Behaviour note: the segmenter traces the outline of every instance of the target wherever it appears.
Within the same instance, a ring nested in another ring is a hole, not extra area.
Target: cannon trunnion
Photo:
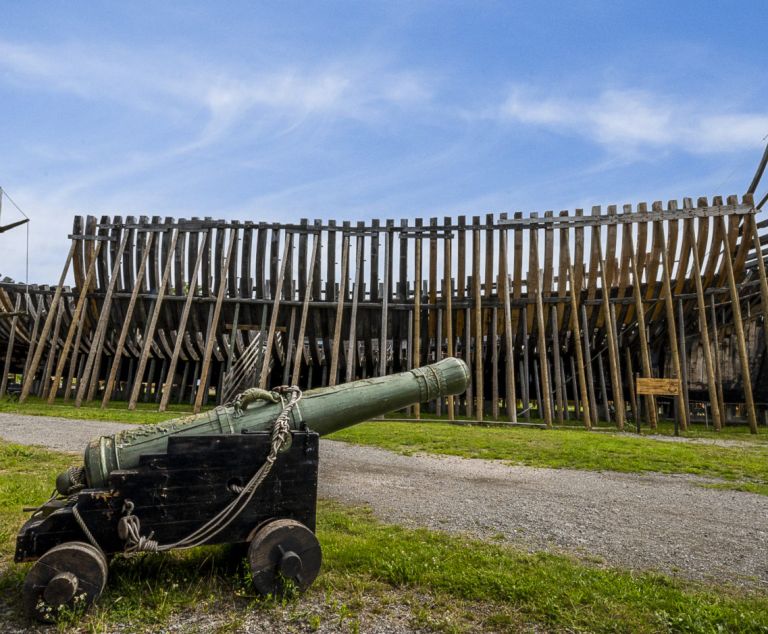
[[[17,537],[16,562],[37,560],[24,585],[24,602],[29,613],[42,620],[53,615],[51,607],[72,602],[77,597],[90,603],[97,598],[106,584],[107,566],[105,556],[124,552],[125,544],[118,527],[129,503],[132,513],[141,519],[141,532],[161,544],[172,544],[193,532],[236,498],[239,490],[265,462],[270,450],[270,432],[260,432],[232,435],[170,436],[166,454],[144,454],[135,468],[111,471],[107,487],[84,489],[77,493],[76,504],[45,506],[23,525]],[[287,577],[303,590],[310,586],[320,569],[321,549],[314,535],[316,512],[319,436],[313,431],[292,431],[290,446],[279,454],[271,471],[235,520],[205,544],[250,543],[248,558],[256,588],[264,594],[277,592]],[[100,548],[90,544],[81,521]]]

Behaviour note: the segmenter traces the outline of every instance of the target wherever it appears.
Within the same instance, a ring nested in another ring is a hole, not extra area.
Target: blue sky
[[[750,181],[768,135],[768,61],[764,44],[768,5],[763,2],[526,3],[500,2],[45,3],[4,1],[0,37],[0,183],[30,217],[30,281],[54,284],[63,263],[73,214],[191,215],[268,221],[306,218],[368,219],[547,210],[743,192]],[[22,229],[0,235],[0,274],[24,280]],[[2,222],[13,220],[15,210],[4,204]]]

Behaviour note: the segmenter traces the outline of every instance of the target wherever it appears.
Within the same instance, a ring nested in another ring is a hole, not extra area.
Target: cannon
[[[61,606],[88,606],[98,599],[106,584],[109,558],[219,544],[241,544],[251,571],[255,590],[263,595],[278,594],[288,586],[304,591],[312,584],[320,570],[322,555],[315,533],[319,437],[412,404],[463,393],[471,377],[464,361],[449,357],[437,363],[399,374],[362,380],[301,393],[298,388],[283,386],[269,391],[251,387],[228,403],[201,414],[137,427],[91,441],[85,449],[83,465],[70,468],[56,478],[56,490],[50,500],[35,509],[17,534],[15,562],[33,561],[22,588],[24,606],[29,615],[43,621],[52,619]]]

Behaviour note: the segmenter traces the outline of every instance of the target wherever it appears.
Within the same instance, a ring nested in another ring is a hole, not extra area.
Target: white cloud
[[[585,137],[618,153],[633,153],[644,148],[667,147],[697,153],[736,151],[761,147],[768,130],[768,113],[742,112],[718,112],[712,105],[639,90],[604,89],[595,99],[566,99],[561,97],[541,96],[531,88],[515,87],[495,114],[500,120],[549,128],[560,133]]]

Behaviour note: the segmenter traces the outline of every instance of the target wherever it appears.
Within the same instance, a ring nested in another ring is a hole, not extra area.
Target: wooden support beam
[[[453,314],[452,301],[453,291],[451,282],[452,276],[452,239],[446,235],[444,242],[444,270],[443,293],[446,306],[445,311],[445,334],[447,341],[447,354],[450,358],[454,355],[453,322]],[[455,417],[454,395],[447,396],[447,413],[449,421],[453,421]],[[446,223],[451,219],[446,218]]]
[[[204,398],[207,397],[211,358],[221,311],[222,304],[227,287],[227,282],[229,275],[229,264],[237,238],[237,228],[231,228],[229,235],[229,243],[226,256],[222,265],[216,302],[211,323],[206,336],[206,344],[202,364],[199,388],[196,395],[193,411],[197,414],[201,409]],[[265,363],[262,367],[262,380],[266,378],[264,368],[268,366],[268,359],[265,359]],[[280,296],[282,277],[276,289],[277,298]],[[267,358],[271,351],[272,340],[268,340]],[[276,305],[273,323],[276,317],[277,307]],[[272,335],[274,329],[271,327]]]
[[[552,428],[553,424],[551,406],[551,394],[546,347],[545,325],[544,312],[542,300],[543,278],[543,271],[538,268],[538,286],[536,290],[536,310],[538,335],[539,361],[541,376],[541,387],[543,402],[543,409],[545,421],[547,428]],[[538,265],[538,261],[534,264]]]
[[[475,217],[473,221],[473,229],[472,233],[473,243],[473,305],[475,384],[475,414],[478,421],[483,421],[484,407],[483,366],[483,343],[480,270],[480,231],[479,218]]]
[[[179,233],[177,229],[172,234],[171,245],[167,253],[161,280],[150,321],[146,329],[144,341],[133,388],[128,405],[129,410],[135,409],[145,368],[154,339],[156,326],[161,312],[175,253],[176,244]],[[83,398],[80,391],[77,399]],[[226,273],[222,273],[222,280],[226,277]],[[148,389],[150,381],[146,382]]]
[[[159,407],[161,412],[166,410],[170,397],[179,356],[186,332],[186,328],[193,300],[196,294],[199,273],[206,248],[207,229],[200,244],[200,245],[188,285],[187,294],[178,327],[173,350]],[[183,393],[190,362],[186,362],[184,370],[184,374],[180,388],[180,402]]]
[[[556,420],[560,426],[564,423],[564,400],[563,395],[564,387],[562,379],[561,365],[557,315],[557,305],[550,306],[551,328],[551,336],[553,351],[553,370],[555,381]]]
[[[102,401],[101,408],[106,408],[111,399],[127,336],[131,328],[135,327],[132,321],[134,311],[136,304],[136,300],[142,285],[137,281],[133,287],[124,321],[115,350]],[[155,233],[149,233],[147,237],[147,243],[142,255],[140,264],[137,276],[137,280],[143,279],[151,246]]]
[[[768,277],[766,274],[765,262],[761,254],[760,236],[759,236],[756,224],[756,219],[754,214],[750,214],[747,221],[750,223],[756,256],[757,256],[757,267],[760,290],[762,315],[763,319],[763,330],[765,346],[768,347]]]
[[[581,340],[579,324],[579,317],[580,313],[578,304],[577,295],[580,296],[580,289],[576,288],[574,284],[574,276],[568,247],[561,245],[561,248],[565,248],[567,252],[566,258],[568,275],[570,286],[571,320],[571,325],[573,337],[573,343],[576,360],[576,369],[578,372],[580,398],[582,410],[582,418],[586,429],[591,429],[591,410],[594,404],[590,404],[586,372],[587,370]],[[591,369],[591,363],[589,365]]]
[[[602,254],[602,248],[598,241],[598,253],[600,273],[602,288],[601,296],[603,308],[605,330],[608,350],[609,366],[615,411],[616,423],[619,430],[623,430],[624,426],[625,412],[623,393],[623,388],[620,377],[619,365],[615,335],[611,320],[610,305],[609,298],[611,289],[606,264]]]
[[[57,286],[52,299],[50,307],[31,362],[25,374],[21,393],[18,402],[22,403],[26,400],[32,387],[35,375],[38,369],[45,346],[44,345],[57,314],[64,283],[69,272],[76,246],[77,241],[73,240],[69,251]]]
[[[97,354],[101,354],[107,327],[109,320],[112,298],[115,286],[118,279],[123,256],[129,237],[129,231],[124,231],[117,253],[113,261],[113,267],[104,300],[102,306],[91,346],[89,350],[82,377],[79,383],[76,396],[75,406],[80,407],[89,383],[90,375]],[[67,392],[71,386],[67,385]],[[73,362],[75,355],[73,353]]]
[[[94,277],[96,269],[96,264],[103,242],[99,241],[96,245],[94,254],[90,261],[85,280],[80,290],[78,299],[59,358],[53,378],[52,385],[48,398],[48,404],[52,404],[56,396],[61,378],[68,356],[70,347],[76,333],[79,321],[82,317],[83,310],[88,294],[88,290]]]
[[[291,385],[298,385],[301,362],[303,355],[307,320],[315,272],[315,267],[320,241],[320,236],[316,233],[313,237],[311,260],[309,266],[309,270],[307,274],[307,279],[304,291],[304,298],[301,315],[292,375],[291,380]]]
[[[342,253],[341,272],[334,325],[334,330],[331,355],[331,365],[328,382],[330,386],[336,385],[338,376],[338,364],[340,345],[346,290],[346,286],[349,274],[349,234],[344,232],[342,238]]]
[[[664,296],[664,303],[666,314],[666,318],[669,341],[669,351],[672,358],[673,370],[677,379],[682,379],[682,373],[679,352],[677,334],[675,324],[675,314],[672,295],[671,282],[666,245],[663,230],[659,232],[659,238],[661,254],[662,278],[662,292]],[[679,404],[680,418],[681,429],[686,430],[688,426],[688,413],[686,410],[684,400],[681,393],[677,398]]]
[[[348,342],[348,349],[346,371],[346,382],[352,382],[356,376],[357,346],[357,318],[359,301],[362,294],[363,274],[363,256],[365,236],[357,233],[356,238],[356,262],[355,281],[352,290],[352,305],[351,309]]]
[[[422,288],[422,238],[420,233],[416,235],[414,249],[414,268],[415,272],[414,293],[413,324],[413,368],[421,367],[421,310]],[[421,407],[421,403],[415,403],[413,408],[415,419],[420,419]]]
[[[501,233],[500,242],[500,268],[501,286],[500,291],[503,297],[505,349],[505,395],[507,416],[510,422],[517,422],[517,398],[515,386],[514,351],[514,342],[512,328],[512,320],[510,302],[510,291],[508,265],[508,233],[505,228]]]
[[[757,423],[755,405],[752,391],[751,374],[749,366],[749,358],[746,346],[746,341],[743,326],[739,294],[736,284],[728,241],[725,241],[723,259],[732,306],[733,322],[742,371],[742,381],[744,390],[750,433],[757,434]],[[721,229],[726,236],[724,218],[719,216],[716,220],[720,225]]]
[[[16,332],[21,304],[22,294],[17,294],[14,310],[14,316],[11,321],[10,326],[10,330],[6,352],[4,361],[3,372],[0,382],[0,397],[4,396],[6,392],[8,376],[10,372],[10,367]]]
[[[640,354],[642,371],[645,378],[652,378],[650,359],[650,350],[647,335],[647,330],[645,318],[645,312],[636,262],[635,251],[633,246],[630,247],[630,264],[632,277],[633,293],[640,348]],[[656,429],[658,416],[655,398],[652,394],[645,397],[646,409],[651,429]],[[630,234],[629,239],[632,239]]]

